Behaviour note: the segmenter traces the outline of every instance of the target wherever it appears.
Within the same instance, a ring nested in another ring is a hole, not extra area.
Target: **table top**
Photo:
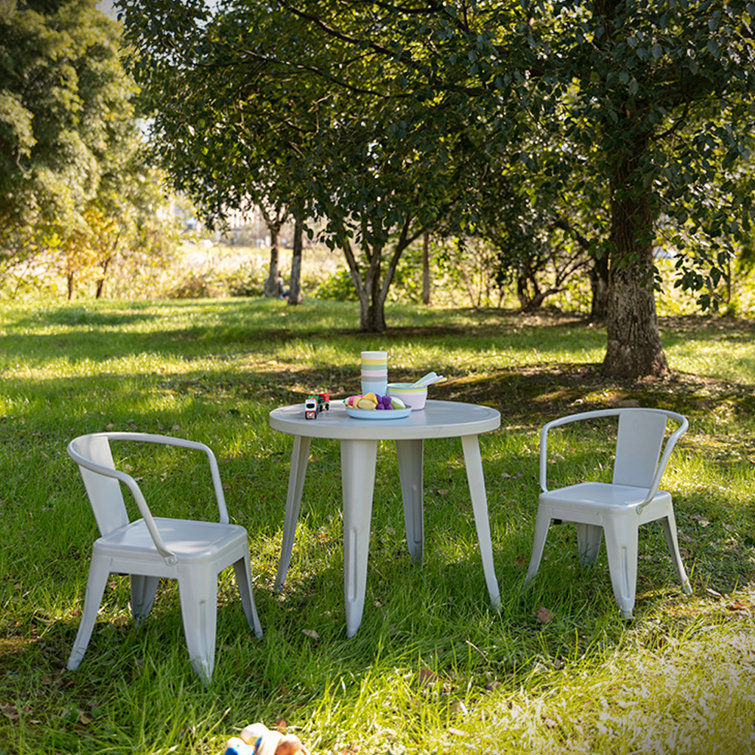
[[[428,400],[423,410],[412,411],[408,417],[396,419],[358,419],[348,416],[344,405],[339,402],[331,402],[330,410],[323,410],[316,419],[305,420],[304,403],[282,407],[271,411],[269,420],[271,428],[285,433],[306,437],[346,440],[409,440],[474,435],[496,429],[500,426],[500,413],[495,409],[486,406],[459,402]]]

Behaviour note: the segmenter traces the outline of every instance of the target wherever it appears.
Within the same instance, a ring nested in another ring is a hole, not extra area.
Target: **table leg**
[[[423,440],[396,440],[396,446],[401,485],[407,543],[412,563],[421,562],[423,558],[424,544],[423,499]]]
[[[378,440],[342,440],[340,445],[343,501],[344,531],[344,587],[347,636],[351,637],[355,635],[360,625],[364,608],[371,519]]]
[[[466,435],[461,437],[471,499],[475,520],[484,573],[491,602],[496,610],[501,610],[500,594],[494,568],[491,538],[485,485],[478,439],[478,435]]]
[[[282,547],[273,591],[279,592],[283,589],[292,553],[293,544],[300,507],[311,442],[309,437],[294,436],[286,504]]]

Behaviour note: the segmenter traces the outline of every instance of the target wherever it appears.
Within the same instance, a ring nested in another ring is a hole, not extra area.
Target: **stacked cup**
[[[361,351],[361,390],[363,395],[371,392],[381,396],[386,395],[387,389],[387,351]]]

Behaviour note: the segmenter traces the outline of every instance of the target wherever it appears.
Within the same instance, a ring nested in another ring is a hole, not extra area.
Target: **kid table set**
[[[412,563],[422,561],[424,545],[423,500],[423,459],[424,441],[439,438],[460,437],[486,584],[493,607],[500,609],[500,595],[494,568],[485,485],[478,436],[500,427],[500,413],[491,407],[459,402],[427,400],[427,385],[446,379],[432,372],[414,383],[387,383],[387,353],[383,351],[364,351],[361,362],[362,394],[339,401],[330,401],[327,394],[307,398],[307,406],[314,397],[315,411],[306,411],[302,403],[271,410],[269,419],[271,427],[294,437],[286,504],[283,540],[275,584],[276,591],[282,590],[290,562],[312,438],[338,440],[340,444],[344,534],[344,589],[347,636],[354,637],[360,625],[364,609],[369,542],[378,440],[395,441],[402,494],[406,536]]]

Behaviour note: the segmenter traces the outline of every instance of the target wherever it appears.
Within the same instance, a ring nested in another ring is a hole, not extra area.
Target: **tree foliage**
[[[525,0],[511,4],[478,0],[375,2],[356,0],[227,0],[211,7],[203,2],[123,0],[127,20],[142,52],[137,64],[157,109],[160,141],[179,180],[208,183],[198,191],[226,203],[260,185],[265,195],[285,198],[299,191],[299,205],[326,218],[328,238],[344,250],[360,301],[364,329],[385,328],[382,306],[396,264],[409,240],[427,231],[487,234],[505,240],[504,262],[519,272],[524,288],[535,280],[528,272],[562,244],[562,270],[587,267],[596,291],[604,287],[608,337],[604,370],[611,375],[663,374],[667,368],[655,317],[653,249],[668,235],[678,251],[679,284],[699,290],[705,307],[750,219],[751,176],[742,172],[749,159],[754,79],[752,21],[755,5],[745,0],[601,0],[579,3],[556,0]],[[522,293],[534,302],[544,292],[529,290]]]
[[[655,317],[653,252],[661,215],[692,239],[679,256],[680,283],[686,287],[710,288],[725,271],[725,263],[748,221],[750,209],[734,183],[748,157],[752,135],[753,39],[750,25],[755,6],[745,1],[669,0],[648,3],[629,0],[598,0],[588,3],[526,1],[516,4],[469,2],[358,3],[345,0],[336,6],[319,0],[282,0],[281,5],[307,24],[318,49],[328,42],[351,45],[355,55],[380,59],[381,80],[401,85],[404,97],[425,98],[428,92],[466,113],[464,128],[485,129],[485,153],[493,156],[493,170],[514,170],[513,159],[528,170],[536,187],[546,196],[576,192],[595,203],[596,217],[606,218],[593,235],[596,258],[609,262],[608,345],[604,368],[608,373],[631,376],[667,370]],[[339,70],[339,85],[358,86],[348,69]],[[716,203],[703,201],[715,184]],[[453,131],[455,123],[443,116],[443,128]],[[496,167],[502,155],[509,166]],[[711,303],[704,293],[701,304]]]
[[[120,27],[96,9],[94,0],[67,0],[55,2],[5,3],[0,16],[0,68],[2,75],[0,118],[0,264],[7,270],[33,256],[35,264],[51,264],[66,278],[69,297],[78,277],[93,277],[97,295],[101,295],[106,274],[115,254],[123,251],[145,221],[144,212],[155,212],[155,175],[146,163],[133,100],[137,88],[122,66],[122,41]]]
[[[80,221],[83,208],[96,195],[102,176],[110,167],[112,146],[123,138],[123,131],[133,124],[133,113],[129,99],[134,90],[121,66],[119,56],[119,34],[113,23],[96,10],[93,0],[73,0],[69,2],[47,3],[5,4],[0,19],[0,67],[3,72],[0,115],[0,216],[4,228],[44,223],[74,226]]]

